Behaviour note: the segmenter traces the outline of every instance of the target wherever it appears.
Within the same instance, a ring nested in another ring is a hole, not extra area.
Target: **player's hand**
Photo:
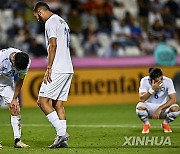
[[[52,72],[51,68],[48,67],[45,73],[44,78],[43,80],[46,85],[48,81],[49,83],[52,82],[51,76],[51,72]]]
[[[162,81],[160,80],[156,82],[153,80],[152,81],[152,89],[156,91],[156,90],[160,88],[162,84]]]
[[[11,103],[10,103],[8,107],[9,107],[9,109],[13,115],[19,115],[20,113],[20,107],[17,99],[13,99]]]
[[[155,120],[159,119],[159,117],[161,113],[162,109],[158,108],[155,112],[152,117],[152,119],[156,119]]]

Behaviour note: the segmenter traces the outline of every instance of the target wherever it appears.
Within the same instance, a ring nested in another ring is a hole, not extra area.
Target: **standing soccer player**
[[[165,133],[172,132],[170,128],[169,123],[175,120],[176,117],[180,114],[179,107],[176,103],[176,94],[173,83],[171,79],[165,76],[163,76],[161,69],[157,68],[150,68],[149,71],[149,76],[147,76],[141,79],[139,90],[139,102],[136,107],[136,112],[139,117],[144,124],[142,132],[143,134],[148,133],[149,133],[150,125],[148,118],[153,119],[164,119],[161,125]]]
[[[19,94],[25,77],[29,68],[30,64],[30,60],[28,55],[17,49],[13,48],[10,48],[6,49],[0,50],[0,106],[3,105],[8,105],[9,109],[11,112],[11,124],[13,129],[14,135],[15,144],[14,145],[15,148],[25,148],[29,146],[25,144],[21,141],[21,126],[20,107],[18,97]],[[14,77],[17,73],[18,74],[18,78],[15,86]],[[2,148],[2,145],[0,145],[0,148]]]
[[[66,125],[66,121],[65,110],[63,104],[64,101],[67,101],[69,91],[73,74],[73,68],[70,55],[69,46],[70,39],[69,34],[70,29],[65,20],[57,15],[52,13],[48,5],[42,2],[38,2],[34,7],[34,15],[39,22],[45,23],[45,33],[46,43],[48,54],[48,65],[44,77],[41,87],[40,86],[38,101],[37,100],[38,105],[44,113],[49,121],[54,127],[57,133],[53,144],[48,147],[51,148],[56,148],[63,147],[62,144],[67,143],[69,136],[66,130],[67,126]],[[52,107],[49,103],[49,100],[52,100]]]

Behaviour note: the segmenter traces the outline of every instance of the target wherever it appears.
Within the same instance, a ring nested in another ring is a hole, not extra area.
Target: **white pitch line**
[[[68,127],[73,128],[140,128],[143,126],[140,124],[136,124],[138,125],[132,124],[133,125],[124,124],[121,124],[117,125],[68,125]],[[51,124],[22,124],[23,127],[52,127]],[[8,127],[12,125],[9,124],[0,124],[0,128],[2,126],[4,127]],[[159,128],[162,126],[158,125],[151,125],[151,128]],[[171,125],[172,128],[180,128],[180,125]]]

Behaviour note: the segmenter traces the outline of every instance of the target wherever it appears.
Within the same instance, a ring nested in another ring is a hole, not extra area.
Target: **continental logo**
[[[106,95],[116,94],[120,94],[130,93],[128,94],[137,93],[138,91],[140,79],[145,76],[141,73],[139,73],[138,76],[130,77],[120,76],[102,79],[104,78],[98,78],[94,80],[90,78],[89,79],[85,79],[81,78],[82,77],[77,74],[74,74],[72,82],[70,91],[70,95],[74,96],[81,95],[93,95],[91,94],[103,95],[108,94]],[[35,76],[35,77],[31,79],[29,90],[32,98],[37,99],[40,86],[42,82],[43,78],[43,74],[41,75]]]
[[[135,93],[137,92],[139,87],[139,83],[142,77],[144,77],[143,74],[139,73],[138,76],[138,81],[136,76],[136,78],[131,77],[129,78],[128,78],[124,76],[120,76],[116,78],[103,79],[103,77],[99,79],[98,78],[94,81],[93,81],[90,79],[79,79],[81,78],[77,75],[74,75],[71,86],[70,95],[85,95],[96,94],[100,95],[105,94],[109,94],[128,93]]]

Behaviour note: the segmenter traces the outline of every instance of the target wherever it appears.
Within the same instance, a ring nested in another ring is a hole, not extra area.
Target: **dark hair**
[[[156,68],[149,68],[149,75],[152,80],[154,80],[159,77],[163,75],[163,74],[161,70],[162,69]]]
[[[22,70],[26,69],[29,63],[29,55],[23,52],[19,52],[15,54],[15,57],[14,64],[17,69]]]
[[[36,12],[38,12],[36,11],[40,8],[44,10],[48,10],[51,11],[48,5],[46,5],[48,4],[41,1],[39,2],[37,2],[34,7],[33,11]]]

